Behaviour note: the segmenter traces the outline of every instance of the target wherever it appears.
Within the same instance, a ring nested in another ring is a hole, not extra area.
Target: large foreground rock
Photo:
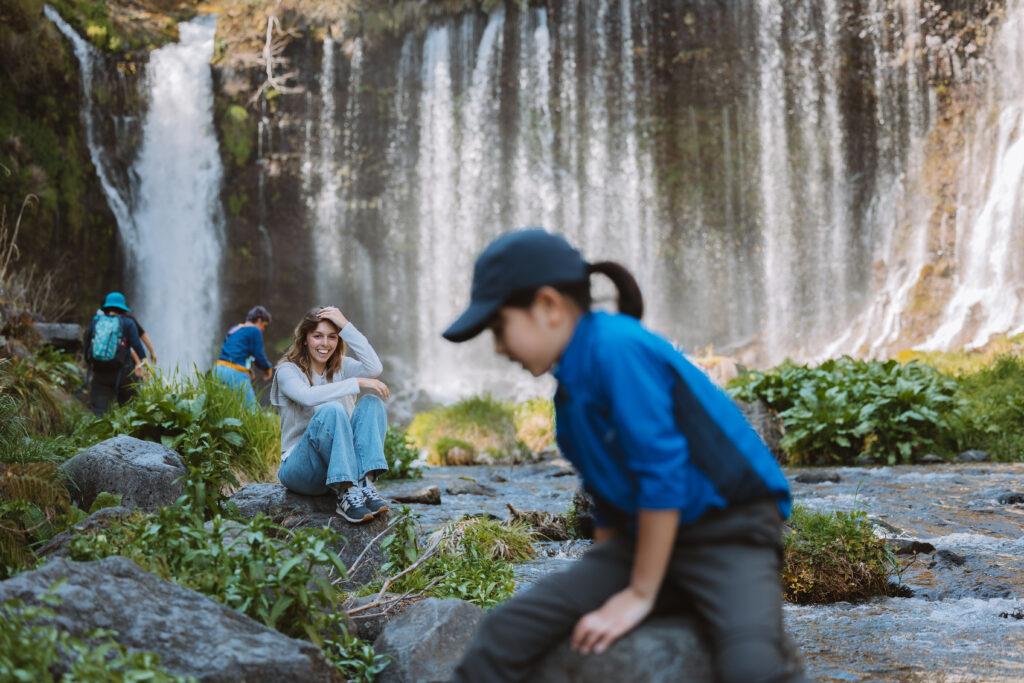
[[[374,645],[376,651],[392,656],[392,663],[377,679],[382,683],[428,683],[449,680],[469,643],[484,612],[481,608],[460,600],[444,600],[431,598],[410,606],[399,616],[388,623]]]
[[[244,517],[249,518],[261,513],[288,528],[330,527],[339,533],[342,540],[336,550],[347,567],[351,567],[370,541],[379,535],[387,527],[388,515],[384,514],[369,522],[357,525],[349,523],[334,512],[338,500],[334,495],[308,496],[293,493],[280,484],[262,483],[246,485],[230,498]],[[349,576],[349,585],[364,583],[372,579],[384,560],[379,539],[363,558],[356,572]]]
[[[123,506],[151,510],[170,505],[182,495],[186,468],[177,453],[159,444],[122,435],[107,440],[80,452],[61,466],[72,482],[71,493],[77,504],[84,509],[89,509],[98,494],[104,491],[121,494]]]
[[[204,596],[149,574],[126,558],[112,557],[93,562],[75,562],[63,559],[54,559],[39,569],[21,574],[0,584],[0,601],[15,598],[34,604],[58,580],[66,581],[54,591],[62,603],[54,609],[59,627],[79,637],[95,628],[114,629],[117,633],[116,640],[130,649],[152,651],[160,655],[162,667],[174,674],[195,677],[202,681],[253,682],[335,681],[340,679],[319,650],[310,643],[290,638]]]
[[[633,683],[675,683],[682,680],[691,683],[710,683],[714,680],[707,649],[691,620],[681,617],[652,619],[624,637],[601,655],[581,656],[570,649],[568,641],[562,643],[549,653],[538,667],[531,679],[534,683],[564,683],[570,681],[629,681]]]

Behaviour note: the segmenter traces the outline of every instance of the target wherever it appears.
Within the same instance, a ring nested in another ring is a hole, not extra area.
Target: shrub
[[[466,399],[452,405],[417,414],[410,425],[408,432],[417,447],[428,449],[428,461],[434,464],[444,464],[444,459],[438,449],[439,442],[445,438],[458,440],[470,444],[474,453],[486,453],[498,460],[514,460],[522,456],[523,446],[517,439],[513,405],[485,395]]]
[[[784,538],[785,553],[782,577],[785,596],[788,601],[800,604],[814,604],[863,600],[874,596],[899,594],[898,586],[891,585],[889,577],[899,569],[895,556],[883,540],[875,536],[865,513],[860,511],[853,512],[818,513],[796,506],[790,521],[792,531]]]
[[[345,634],[340,616],[333,614],[338,607],[338,596],[329,579],[332,573],[343,576],[346,569],[332,547],[338,540],[331,529],[304,529],[292,531],[276,525],[261,515],[243,524],[217,516],[205,524],[201,505],[187,497],[151,516],[135,515],[106,530],[84,532],[71,541],[70,556],[77,560],[94,560],[113,555],[127,556],[148,571],[202,593],[288,636],[307,639],[324,648],[325,652],[348,677],[366,679],[366,670],[382,668],[383,659],[366,651],[364,643]]]
[[[959,392],[964,408],[954,423],[956,438],[959,448],[978,448],[989,452],[996,460],[1024,460],[1024,359],[1013,355],[1005,355],[996,358],[992,366],[961,376]]]
[[[542,398],[534,398],[516,404],[514,410],[514,416],[517,438],[531,451],[535,453],[541,452],[555,443],[554,405],[550,399]]]
[[[507,600],[514,590],[513,562],[520,562],[533,557],[533,533],[522,523],[505,523],[482,517],[467,517],[445,525],[432,536],[430,544],[437,543],[436,553],[414,570],[390,585],[389,589],[403,593],[420,593],[441,598],[458,598],[488,608]],[[384,542],[387,561],[382,568],[386,573],[410,567],[420,556],[415,534],[408,532],[413,519],[406,512],[406,523],[396,525],[396,532]]]
[[[389,467],[388,471],[378,478],[383,479],[413,479],[422,477],[422,471],[417,463],[419,454],[406,432],[389,426],[386,433],[384,443],[385,457]]]
[[[79,639],[50,622],[55,616],[52,608],[60,604],[59,599],[51,593],[43,596],[43,606],[27,605],[16,598],[0,604],[0,680],[44,682],[57,681],[53,672],[58,666],[68,671],[61,680],[120,683],[131,681],[149,681],[154,682],[195,680],[171,676],[159,668],[159,656],[149,652],[129,651],[115,641],[116,631],[94,629]]]
[[[66,379],[63,375],[52,376],[53,367],[44,364],[40,365],[28,359],[12,358],[0,361],[0,393],[10,395],[18,404],[28,429],[34,433],[54,434],[62,430],[67,426],[65,411],[71,400],[56,382]]]
[[[247,405],[241,393],[219,381],[209,373],[198,373],[190,378],[159,376],[139,385],[137,394],[126,404],[114,408],[97,423],[95,434],[100,440],[118,434],[127,434],[139,438],[164,443],[173,449],[182,443],[222,450],[226,455],[230,468],[256,480],[268,479],[280,461],[280,425],[276,415]]]
[[[895,361],[865,361],[845,357],[828,361],[815,368],[786,363],[768,372],[748,372],[729,384],[732,397],[747,401],[763,400],[781,416],[785,431],[781,444],[793,464],[824,464],[851,463],[859,454],[890,464],[911,462],[915,455],[927,449],[944,450],[952,447],[951,421],[960,411],[956,381],[926,366],[916,363],[901,365]]]

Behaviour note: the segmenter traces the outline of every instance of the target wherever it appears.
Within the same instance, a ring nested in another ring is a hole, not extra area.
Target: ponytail
[[[604,275],[612,281],[618,293],[617,303],[619,312],[641,320],[644,309],[644,305],[642,293],[634,276],[623,266],[615,262],[604,261],[586,265],[588,274],[599,273]]]

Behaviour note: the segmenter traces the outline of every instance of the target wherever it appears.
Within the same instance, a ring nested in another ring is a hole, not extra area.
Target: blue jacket
[[[692,523],[710,511],[758,500],[775,499],[784,518],[790,514],[791,502],[787,481],[773,456],[731,399],[664,339],[645,329],[638,321],[625,315],[596,312],[583,315],[554,373],[558,381],[555,403],[558,446],[580,473],[584,486],[597,500],[597,524],[632,527],[639,509],[679,509],[682,524]]]
[[[265,354],[263,336],[261,330],[254,326],[244,326],[240,325],[230,329],[222,344],[219,359],[239,365],[246,366],[250,357],[254,358],[254,364],[258,367],[265,370],[272,367]]]

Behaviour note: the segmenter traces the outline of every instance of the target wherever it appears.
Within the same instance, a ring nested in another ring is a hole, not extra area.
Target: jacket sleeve
[[[270,368],[271,364],[265,355],[263,334],[258,328],[252,327],[250,335],[250,349],[249,353],[253,356],[255,365],[261,369],[266,370]]]
[[[272,398],[282,395],[299,405],[306,407],[315,407],[348,395],[359,394],[359,388],[357,378],[345,379],[322,385],[311,386],[299,368],[289,362],[280,365],[274,375],[274,385],[271,392]],[[281,405],[275,401],[275,405]]]
[[[340,336],[346,343],[354,358],[346,356],[343,360],[342,371],[342,376],[346,378],[362,377],[367,378],[376,378],[383,372],[383,366],[377,354],[367,339],[350,321],[343,329]]]
[[[610,346],[617,352],[598,355],[597,363],[611,411],[611,421],[625,454],[625,467],[633,482],[637,498],[635,502],[638,509],[681,509],[685,506],[687,486],[685,464],[689,456],[687,440],[676,424],[673,390],[677,378],[666,366],[667,361],[638,339],[628,337]]]
[[[122,318],[122,325],[126,335],[126,339],[130,347],[134,349],[140,360],[146,358],[146,351],[139,334],[138,329],[134,322],[131,318]]]

